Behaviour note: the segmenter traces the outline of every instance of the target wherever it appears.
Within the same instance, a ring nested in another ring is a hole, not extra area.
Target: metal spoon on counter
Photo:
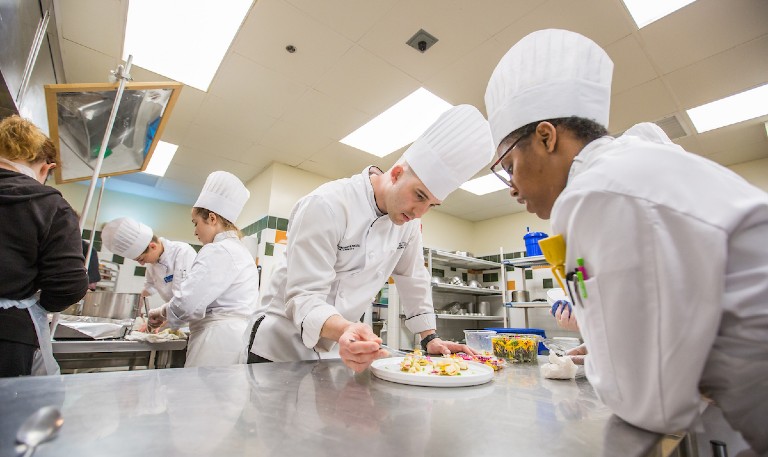
[[[31,457],[38,445],[53,438],[56,434],[63,423],[63,419],[58,408],[51,406],[47,406],[41,408],[27,418],[22,424],[17,432],[16,437],[17,442],[27,445],[27,450],[23,457]]]

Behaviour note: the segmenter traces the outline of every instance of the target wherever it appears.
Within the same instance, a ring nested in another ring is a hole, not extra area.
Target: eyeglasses
[[[503,183],[509,187],[512,187],[512,171],[511,167],[507,170],[502,167],[500,171],[496,169],[501,165],[502,160],[512,151],[525,136],[525,135],[515,140],[512,144],[499,158],[490,168],[493,174],[500,179]]]

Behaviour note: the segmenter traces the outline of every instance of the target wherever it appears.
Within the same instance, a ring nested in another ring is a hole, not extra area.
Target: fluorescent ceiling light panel
[[[700,133],[762,116],[768,115],[768,84],[731,96],[694,108],[686,110],[696,130]]]
[[[668,15],[689,4],[696,0],[622,0],[639,28],[642,28],[651,23]]]
[[[252,0],[228,0],[220,2],[211,2],[207,0],[130,0],[123,49],[123,61],[133,54],[133,64],[204,91],[208,88],[224,56],[252,4]]]
[[[173,144],[161,141],[158,141],[158,143],[154,150],[149,163],[144,173],[150,174],[163,177],[175,154],[178,146]]]
[[[477,195],[483,195],[504,189],[510,189],[505,184],[492,173],[491,174],[470,180],[460,186],[460,188]]]
[[[453,106],[422,87],[415,91],[367,123],[345,137],[340,142],[379,157],[383,157],[413,142],[443,113]]]

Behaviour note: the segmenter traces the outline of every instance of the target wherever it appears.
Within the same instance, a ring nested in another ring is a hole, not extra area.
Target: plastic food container
[[[497,335],[496,331],[486,330],[464,330],[467,346],[474,350],[479,352],[483,355],[489,355],[493,353],[493,346],[491,338]]]
[[[514,363],[533,362],[537,362],[538,344],[538,336],[534,335],[506,334],[499,334],[491,337],[494,355],[501,358],[504,358]]]

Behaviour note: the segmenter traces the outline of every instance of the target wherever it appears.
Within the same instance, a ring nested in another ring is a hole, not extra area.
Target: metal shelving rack
[[[511,266],[517,269],[521,269],[522,273],[521,290],[527,290],[525,274],[525,270],[534,266],[549,265],[543,255],[512,259],[506,259],[502,261],[503,266],[503,281],[506,290],[507,279],[505,266]],[[529,327],[528,309],[533,308],[549,308],[549,304],[545,302],[516,302],[506,301],[507,297],[505,293],[504,307],[523,308],[524,312],[525,328]],[[506,312],[505,311],[504,319],[505,328],[509,325]]]

